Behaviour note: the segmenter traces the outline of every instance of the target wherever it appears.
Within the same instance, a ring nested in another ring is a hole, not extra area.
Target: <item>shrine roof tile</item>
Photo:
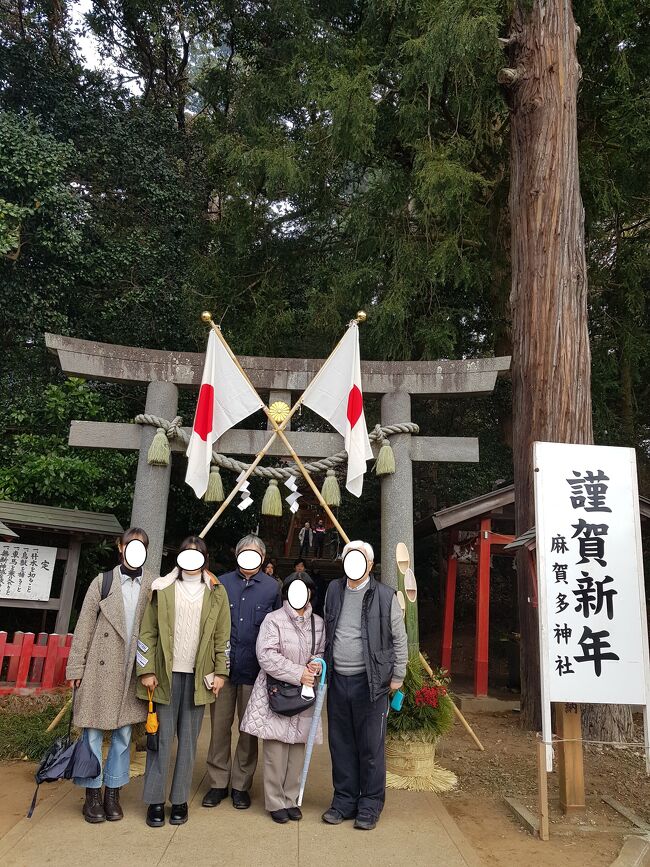
[[[22,503],[0,500],[0,521],[14,528],[40,528],[57,531],[105,537],[109,536],[113,537],[122,533],[123,529],[116,517],[112,514],[70,509],[27,503]]]

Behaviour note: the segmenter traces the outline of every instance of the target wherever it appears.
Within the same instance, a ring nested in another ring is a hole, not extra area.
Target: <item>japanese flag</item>
[[[357,323],[353,323],[330,357],[303,394],[302,402],[324,418],[344,437],[348,460],[346,488],[357,497],[361,496],[367,460],[373,457],[364,414],[361,384],[359,339]]]
[[[191,436],[187,451],[188,462],[185,480],[194,490],[197,497],[201,497],[207,489],[213,443],[233,426],[261,408],[263,403],[253,388],[234,362],[226,348],[212,329],[209,335],[204,368]]]

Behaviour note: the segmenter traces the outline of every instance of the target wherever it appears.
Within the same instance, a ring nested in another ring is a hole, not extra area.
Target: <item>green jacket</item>
[[[173,642],[175,615],[175,581],[161,590],[154,590],[143,617],[137,646],[136,669],[138,679],[137,696],[147,701],[147,691],[140,681],[141,676],[154,673],[158,680],[153,699],[160,704],[170,704],[173,657]],[[205,686],[204,677],[212,673],[222,677],[229,675],[230,609],[225,588],[217,581],[209,592],[205,594],[201,613],[200,626],[201,631],[195,666],[194,704],[198,706],[212,703],[215,699],[214,693]]]

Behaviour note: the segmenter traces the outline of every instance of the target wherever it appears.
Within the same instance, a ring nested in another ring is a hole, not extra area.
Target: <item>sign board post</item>
[[[559,796],[560,806],[564,814],[574,814],[584,812],[586,807],[585,794],[581,716],[580,705],[559,703],[555,707],[555,720],[557,737],[559,741],[558,748]]]
[[[650,696],[650,668],[635,453],[633,449],[574,444],[536,442],[534,446],[535,494],[543,731],[547,770],[552,770],[551,701],[562,705],[559,737],[570,740],[579,730],[579,714],[565,707],[582,703],[628,704],[644,707],[646,769],[650,774],[650,737],[648,703]],[[581,762],[569,764],[566,750],[563,774],[581,775]],[[566,806],[571,807],[572,792],[567,781]],[[579,790],[574,790],[573,797],[579,797]]]

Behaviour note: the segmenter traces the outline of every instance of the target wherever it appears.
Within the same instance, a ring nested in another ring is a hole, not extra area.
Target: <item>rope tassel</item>
[[[394,474],[396,470],[395,458],[393,450],[388,439],[384,439],[379,452],[375,468],[377,477],[385,475]]]
[[[321,492],[324,500],[330,506],[340,506],[341,502],[341,496],[339,484],[334,469],[328,469]]]
[[[261,510],[262,515],[277,517],[282,516],[282,500],[281,493],[278,486],[278,481],[275,479],[270,479],[269,483],[263,498]]]
[[[165,467],[169,465],[170,455],[170,450],[169,439],[163,427],[158,427],[157,431],[149,448],[147,458],[149,465],[154,466]]]
[[[213,464],[211,464],[208,485],[203,498],[205,502],[214,502],[218,503],[223,502],[225,497],[224,492],[222,479],[220,473],[219,467]]]

